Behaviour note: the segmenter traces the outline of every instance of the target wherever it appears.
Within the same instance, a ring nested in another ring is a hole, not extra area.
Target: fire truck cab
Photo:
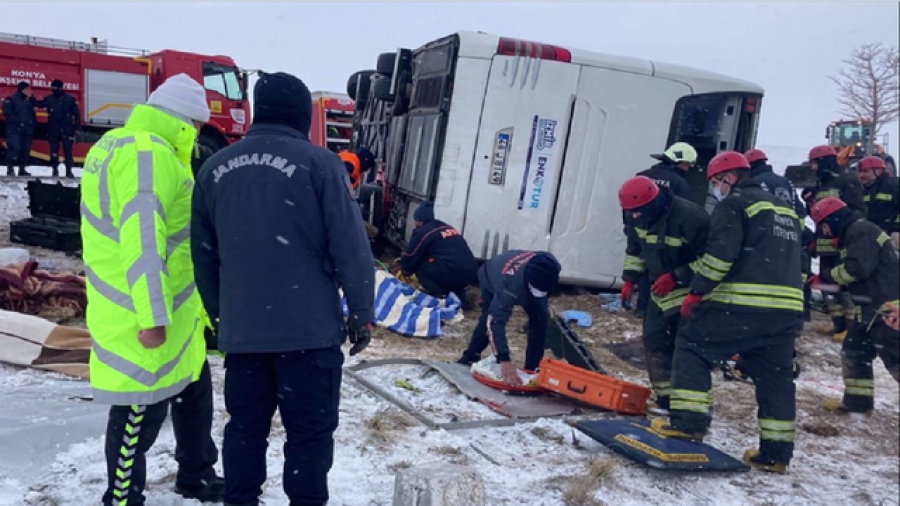
[[[436,217],[461,230],[477,258],[485,260],[510,249],[534,249],[551,251],[562,263],[562,282],[586,286],[610,288],[620,285],[625,245],[617,193],[623,181],[656,162],[649,157],[677,140],[691,143],[699,151],[699,169],[687,174],[694,190],[694,200],[703,205],[709,192],[704,166],[717,153],[727,150],[746,151],[754,146],[764,88],[750,82],[687,67],[512,39],[479,32],[461,32],[428,43],[415,50],[402,49],[379,56],[376,71],[358,71],[347,86],[358,95],[353,146],[367,146],[381,161],[384,183],[368,185],[369,220],[381,229],[384,238],[402,249],[412,232],[414,211],[423,200],[434,200]]]
[[[92,145],[108,130],[124,124],[133,106],[146,101],[152,91],[173,75],[185,73],[205,87],[212,117],[199,133],[194,163],[195,170],[214,152],[243,137],[250,123],[250,106],[247,97],[247,74],[238,68],[233,59],[222,55],[211,56],[172,50],[155,52],[113,47],[102,41],[80,42],[12,34],[0,34],[0,96],[5,97],[15,93],[18,82],[25,81],[31,85],[35,98],[40,99],[49,95],[51,82],[56,78],[64,81],[66,91],[78,101],[83,127],[76,135],[74,150],[75,163],[80,165]],[[47,113],[37,108],[38,124],[35,130],[31,156],[33,162],[46,164],[49,160],[49,145],[47,141]],[[5,149],[5,117],[0,123],[0,138]]]

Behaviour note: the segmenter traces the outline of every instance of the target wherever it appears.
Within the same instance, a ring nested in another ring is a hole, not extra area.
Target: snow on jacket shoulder
[[[212,319],[219,318],[218,338],[221,351],[241,353],[295,351],[339,346],[346,338],[339,288],[344,291],[351,317],[363,325],[373,321],[374,289],[374,262],[358,205],[353,199],[346,171],[336,154],[311,144],[301,132],[283,125],[252,125],[245,139],[212,155],[199,172],[193,207],[192,244],[198,288]]]

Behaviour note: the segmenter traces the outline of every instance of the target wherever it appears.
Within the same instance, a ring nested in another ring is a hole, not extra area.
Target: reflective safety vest
[[[93,146],[85,160],[81,189],[82,236],[88,299],[87,322],[92,338],[90,368],[92,389],[95,401],[116,405],[145,405],[160,402],[176,395],[198,378],[205,359],[201,301],[195,287],[189,240],[193,178],[189,159],[197,131],[193,126],[149,106],[137,105],[125,126],[110,131]],[[145,349],[138,340],[139,330],[162,326],[166,328],[167,341],[156,349]]]

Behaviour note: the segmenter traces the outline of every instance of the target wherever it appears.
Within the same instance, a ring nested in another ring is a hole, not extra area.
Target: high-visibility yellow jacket
[[[152,107],[138,104],[124,127],[111,130],[92,147],[85,161],[81,190],[82,235],[88,299],[87,324],[93,339],[90,367],[92,389],[95,401],[116,405],[144,405],[159,402],[178,394],[199,376],[205,357],[201,301],[195,287],[189,240],[190,215],[193,177],[190,167],[191,152],[197,134],[194,126]],[[145,349],[138,340],[139,330],[166,326],[167,341],[156,349]]]

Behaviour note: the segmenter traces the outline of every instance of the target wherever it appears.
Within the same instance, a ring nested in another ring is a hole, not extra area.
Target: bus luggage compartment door
[[[572,102],[578,83],[580,65],[553,61],[511,56],[494,56],[482,112],[469,189],[464,234],[473,252],[482,260],[511,249],[547,249],[549,244],[550,223],[558,185]]]

